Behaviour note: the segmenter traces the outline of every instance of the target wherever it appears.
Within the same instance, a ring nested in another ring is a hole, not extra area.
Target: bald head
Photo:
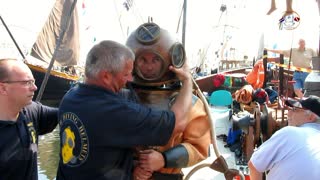
[[[28,66],[21,61],[19,61],[15,59],[0,59],[0,82],[6,81],[8,80],[15,74],[22,72],[29,73],[27,74],[31,73],[31,71]]]
[[[11,120],[16,120],[17,115],[22,108],[32,103],[32,98],[33,100],[34,92],[38,89],[34,83],[34,78],[32,73],[28,66],[21,61],[14,59],[0,59],[0,109],[3,114],[0,113],[0,115],[5,115],[0,118],[5,118]]]
[[[299,43],[299,48],[303,50],[305,49],[305,40],[303,39],[299,39],[298,45]]]

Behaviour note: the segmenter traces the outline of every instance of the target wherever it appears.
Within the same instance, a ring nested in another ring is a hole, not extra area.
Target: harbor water
[[[60,144],[59,137],[59,127],[57,126],[54,131],[45,135],[39,136],[38,155],[38,170],[39,180],[55,180],[59,161],[59,142]],[[54,107],[58,107],[59,103],[58,101],[41,101],[42,104]]]
[[[38,160],[38,168],[39,180],[54,180],[56,176],[57,169],[59,161],[59,142],[60,144],[59,137],[59,131],[58,126],[53,132],[39,137]]]

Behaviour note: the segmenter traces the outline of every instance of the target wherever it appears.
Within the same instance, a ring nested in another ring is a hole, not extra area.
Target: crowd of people
[[[78,179],[121,180],[180,180],[184,178],[182,168],[189,167],[200,162],[208,157],[211,140],[210,133],[210,125],[204,104],[193,92],[193,83],[183,46],[169,33],[155,24],[142,25],[130,35],[125,45],[111,40],[105,40],[93,46],[87,55],[85,67],[85,81],[69,90],[65,95],[58,108],[49,107],[32,101],[34,93],[37,89],[31,70],[22,62],[15,59],[0,59],[0,132],[2,139],[0,143],[0,179],[21,180],[38,180],[37,160],[38,146],[38,136],[52,132],[59,123],[60,135],[60,156],[56,180]],[[289,108],[289,126],[278,131],[267,141],[263,143],[253,155],[249,163],[251,180],[261,179],[266,171],[268,179],[316,179],[320,176],[320,172],[314,169],[320,166],[320,147],[318,141],[320,137],[319,111],[320,101],[319,97],[311,96],[309,98],[297,100],[288,99],[286,103]],[[150,34],[139,36],[142,30],[150,26],[157,28],[159,33],[150,38],[142,39]]]

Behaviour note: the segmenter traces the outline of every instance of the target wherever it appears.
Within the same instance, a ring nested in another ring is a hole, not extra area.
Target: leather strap
[[[186,167],[189,161],[189,155],[186,148],[182,145],[178,145],[174,147],[165,151],[162,153],[165,160],[165,167],[174,168],[181,168]]]

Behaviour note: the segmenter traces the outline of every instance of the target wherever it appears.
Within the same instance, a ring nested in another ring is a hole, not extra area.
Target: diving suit
[[[127,40],[126,45],[133,50],[136,56],[133,73],[133,80],[129,86],[134,95],[131,96],[132,99],[147,106],[163,109],[169,109],[175,98],[179,93],[181,83],[173,72],[169,70],[169,66],[181,67],[187,59],[183,45],[176,40],[167,30],[161,28],[153,22],[149,22],[141,25],[135,31],[131,33]],[[211,142],[210,131],[210,125],[207,112],[206,112],[204,103],[199,98],[195,92],[192,98],[192,108],[188,115],[189,120],[186,128],[183,133],[174,133],[168,143],[164,146],[150,147],[137,147],[137,152],[138,160],[135,168],[146,168],[153,175],[148,179],[159,180],[164,179],[168,180],[173,179],[183,179],[182,168],[188,167],[194,165],[207,158],[209,153],[209,146]],[[147,153],[140,153],[147,149],[153,149],[152,153],[156,153],[160,154],[160,159],[150,155],[151,151]],[[145,160],[140,160],[142,155]],[[155,167],[156,164],[162,164]],[[159,163],[158,161],[164,161]]]

